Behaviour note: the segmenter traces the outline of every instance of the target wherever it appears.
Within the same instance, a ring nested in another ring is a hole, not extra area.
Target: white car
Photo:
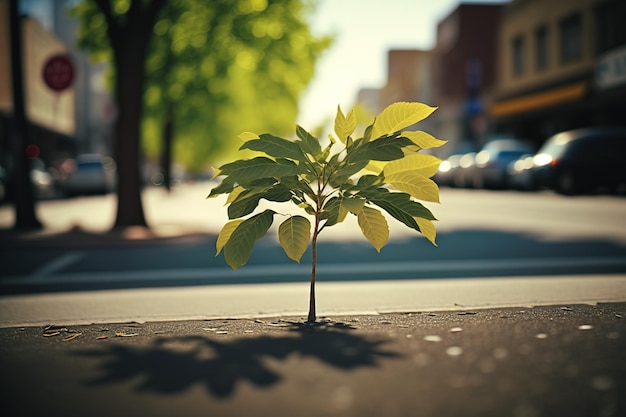
[[[115,177],[116,167],[112,158],[98,154],[83,154],[76,157],[74,167],[67,177],[63,185],[63,190],[66,195],[70,196],[82,194],[105,194],[113,191],[115,186]]]

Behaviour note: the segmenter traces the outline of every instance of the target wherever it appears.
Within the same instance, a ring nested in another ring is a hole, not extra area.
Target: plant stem
[[[317,238],[319,231],[319,215],[316,211],[315,220],[315,225],[313,233],[312,242],[312,266],[311,270],[310,293],[310,298],[309,311],[308,315],[307,322],[312,323],[316,321],[316,311],[315,288],[316,273],[317,253]]]
[[[309,312],[308,315],[307,322],[312,323],[316,322],[316,310],[315,289],[317,254],[317,238],[320,231],[320,217],[322,209],[322,187],[319,181],[318,182],[316,199],[315,220],[311,245],[312,243],[312,265],[311,269],[310,292]]]

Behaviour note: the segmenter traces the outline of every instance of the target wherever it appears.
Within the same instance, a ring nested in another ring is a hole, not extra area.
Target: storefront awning
[[[579,82],[577,83],[515,98],[499,101],[492,105],[490,109],[490,113],[492,117],[503,117],[525,112],[541,109],[542,108],[580,99],[584,95],[587,86],[586,82]]]

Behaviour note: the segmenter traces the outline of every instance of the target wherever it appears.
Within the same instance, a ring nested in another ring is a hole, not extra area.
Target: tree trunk
[[[114,15],[110,0],[93,0],[104,16],[107,24],[107,33],[113,53],[116,76],[115,97],[118,109],[118,118],[114,126],[113,155],[118,165],[117,191],[118,197],[117,213],[114,228],[120,228],[128,226],[147,226],[141,199],[142,178],[141,174],[140,141],[140,127],[143,105],[143,95],[145,75],[145,63],[154,24],[166,0],[131,0],[127,14],[120,18]]]
[[[173,104],[169,103],[166,112],[166,118],[163,133],[163,147],[161,155],[161,165],[163,173],[163,184],[168,193],[171,189],[171,168],[172,152],[173,130],[173,123],[174,115]]]
[[[13,167],[12,184],[14,195],[15,223],[14,228],[20,230],[32,230],[41,229],[42,225],[35,215],[35,200],[33,186],[30,176],[30,161],[27,156],[26,151],[28,142],[27,137],[27,125],[25,111],[22,56],[22,29],[17,8],[18,8],[18,0],[11,0],[9,5],[10,11],[10,24],[11,66],[14,128],[13,132],[12,153],[14,165]]]
[[[117,76],[116,89],[118,108],[118,118],[115,125],[114,150],[114,157],[118,166],[117,187],[118,200],[117,213],[114,228],[121,228],[129,226],[147,226],[144,214],[141,198],[140,147],[140,123],[142,111],[145,48],[141,50],[142,45],[132,41],[132,37],[126,43],[122,42],[115,48]]]

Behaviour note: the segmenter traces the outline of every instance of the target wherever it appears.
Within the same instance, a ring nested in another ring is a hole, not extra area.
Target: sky
[[[358,91],[362,88],[383,88],[387,77],[387,50],[392,49],[431,49],[435,44],[437,23],[451,13],[461,1],[457,0],[319,0],[319,4],[310,16],[311,30],[316,35],[335,34],[335,42],[322,56],[317,63],[315,75],[300,101],[300,111],[296,122],[306,128],[312,129],[333,118],[338,104],[346,113],[354,104]],[[507,0],[474,0],[470,3],[505,3]]]

